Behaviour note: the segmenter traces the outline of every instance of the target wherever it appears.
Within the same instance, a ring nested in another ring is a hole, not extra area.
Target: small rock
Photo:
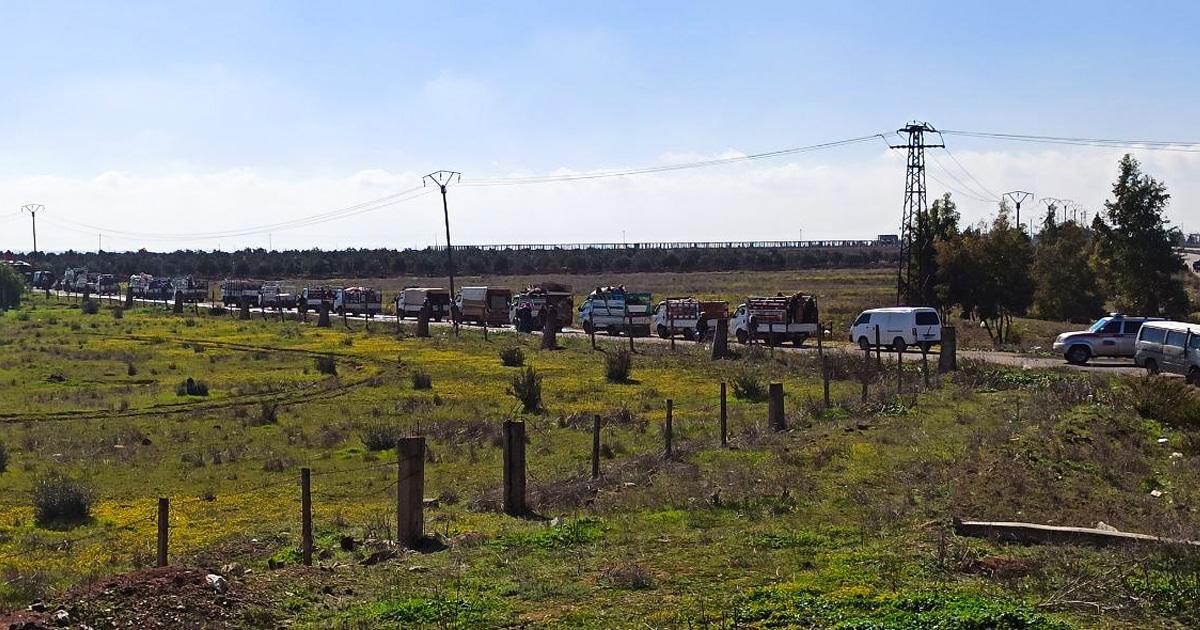
[[[420,565],[414,565],[408,567],[408,571],[414,573],[425,573],[429,571],[428,567]]]
[[[205,579],[208,586],[218,593],[223,594],[227,592],[228,588],[228,584],[225,578],[219,575],[213,574],[208,574]]]
[[[354,551],[357,547],[357,542],[353,536],[342,536],[340,539],[340,549],[344,551],[350,552]]]
[[[1172,452],[1169,457],[1171,459],[1181,459],[1184,455],[1180,452]]]
[[[1161,497],[1164,493],[1160,490],[1155,489],[1150,492],[1150,496],[1157,498]]]
[[[438,508],[440,504],[439,499],[435,498],[423,498],[423,507],[430,509]]]
[[[70,622],[70,614],[64,609],[57,609],[52,615],[52,620],[56,626],[67,626]]]
[[[1095,529],[1112,532],[1119,532],[1118,529],[1102,521],[1096,523]]]
[[[47,609],[45,604],[40,600],[36,600],[28,607],[30,611],[37,612],[45,612]]]
[[[1165,444],[1169,441],[1168,438],[1162,437],[1157,439],[1157,443],[1161,444]]]
[[[239,562],[233,562],[223,565],[222,570],[222,574],[238,576],[246,573],[244,568]]]
[[[562,517],[554,517],[549,523],[550,527],[555,528],[560,527],[563,523]]]

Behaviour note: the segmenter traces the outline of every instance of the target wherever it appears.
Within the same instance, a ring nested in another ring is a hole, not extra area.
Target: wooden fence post
[[[897,395],[900,396],[903,394],[903,354],[897,347]]]
[[[720,382],[720,443],[722,447],[728,446],[727,435],[727,385],[725,381]]]
[[[864,348],[864,361],[861,372],[862,400],[865,404],[869,395],[868,386],[868,382],[871,375],[871,354],[869,348]]]
[[[666,416],[664,430],[664,457],[671,457],[673,454],[673,399],[666,399]]]
[[[823,349],[823,343],[824,331],[825,329],[823,324],[818,324],[817,339],[817,344],[818,354],[823,364],[825,357]]]
[[[430,327],[429,322],[431,315],[431,307],[427,301],[418,312],[417,316],[416,337],[423,338],[428,338],[430,335]]]
[[[675,331],[674,318],[670,311],[669,305],[665,305],[668,314],[669,326],[670,348],[673,352],[675,349]]]
[[[592,447],[592,462],[591,478],[594,480],[600,478],[600,461],[601,439],[601,415],[595,414],[593,424]]]
[[[821,356],[821,363],[823,386],[824,406],[827,410],[831,406],[830,393],[830,373],[826,357]]]
[[[504,490],[504,513],[514,516],[523,516],[528,514],[526,503],[525,423],[519,421],[505,420],[504,425],[504,472],[503,476]]]
[[[881,371],[882,367],[881,352],[882,345],[881,344],[881,333],[879,325],[875,324],[875,344],[876,366],[876,371]]]
[[[786,420],[784,416],[784,395],[782,383],[770,383],[768,393],[768,424],[771,429],[778,431],[786,430]]]
[[[409,548],[415,548],[423,536],[423,504],[424,482],[425,437],[401,437],[396,442],[397,460],[397,543]]]
[[[161,496],[158,500],[158,525],[157,548],[157,561],[156,566],[161,567],[168,566],[169,511],[169,499]]]
[[[311,469],[304,466],[301,470],[301,478],[302,544],[302,561],[304,566],[312,566],[313,537],[312,530],[311,478]]]
[[[557,339],[558,317],[556,309],[548,304],[543,309],[543,318],[544,320],[542,333],[541,348],[548,350],[557,350]]]
[[[922,370],[923,386],[927,389],[930,387],[928,361],[927,362],[928,349],[927,345],[921,345],[922,363]]]

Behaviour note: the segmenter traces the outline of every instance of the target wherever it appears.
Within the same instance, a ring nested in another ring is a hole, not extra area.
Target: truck
[[[652,297],[650,292],[629,292],[623,286],[615,287],[598,287],[587,296],[579,309],[581,326],[589,335],[602,329],[612,336],[624,332],[633,336],[649,336],[651,327],[651,311]]]
[[[84,281],[85,286],[89,292],[98,295],[116,295],[119,291],[119,286],[115,278],[112,274],[86,273]]]
[[[323,304],[328,308],[332,309],[335,294],[335,290],[331,287],[325,286],[312,286],[303,288],[300,298],[297,302],[298,306],[302,305],[308,310],[319,310]]]
[[[235,279],[227,279],[222,282],[222,302],[227,307],[240,306],[244,300],[251,307],[259,307],[260,291],[263,282],[253,280]]]
[[[718,320],[728,318],[729,314],[728,302],[722,301],[700,301],[693,297],[684,298],[668,298],[658,302],[652,315],[652,326],[660,337],[666,339],[671,337],[673,333],[682,335],[686,340],[703,339],[713,331]]]
[[[456,299],[460,320],[495,326],[510,324],[510,303],[512,299],[512,290],[505,288],[481,286],[483,287],[463,287]]]
[[[296,307],[298,298],[295,287],[285,285],[279,282],[264,282],[259,289],[259,295],[258,302],[261,307],[266,308],[290,309]]]
[[[430,318],[437,321],[451,316],[451,299],[450,292],[443,288],[417,287],[407,287],[395,299],[396,316],[401,319],[408,317],[416,318],[427,301],[431,309]]]
[[[32,278],[32,284],[33,288],[41,290],[53,288],[56,282],[56,280],[52,271],[40,270],[34,272]]]
[[[819,333],[819,312],[815,297],[801,293],[785,296],[781,293],[773,297],[750,297],[738,307],[729,324],[729,332],[742,344],[758,339],[770,343],[791,341],[799,348],[809,337]]]
[[[158,278],[146,273],[130,275],[128,287],[134,298],[158,301],[159,300],[166,300],[171,297],[169,279],[163,278]]]
[[[344,287],[336,290],[332,310],[341,315],[349,314],[354,316],[361,315],[368,317],[374,317],[382,312],[382,300],[381,295],[376,289],[367,287]]]
[[[509,316],[518,332],[531,332],[544,329],[545,321],[545,310],[547,305],[552,305],[559,329],[572,325],[574,313],[574,302],[572,289],[570,285],[551,282],[546,282],[538,285],[529,285],[522,291],[515,294],[510,302]]]
[[[177,300],[184,303],[199,303],[207,297],[209,283],[205,280],[196,280],[190,275],[171,278],[165,290],[171,301]]]

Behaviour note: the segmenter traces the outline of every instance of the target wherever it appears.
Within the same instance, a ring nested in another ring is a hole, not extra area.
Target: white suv
[[[1133,357],[1135,353],[1135,342],[1142,324],[1148,321],[1161,321],[1161,318],[1129,317],[1115,313],[1094,322],[1087,330],[1060,334],[1053,343],[1053,351],[1062,354],[1068,363],[1080,365],[1085,364],[1093,357]]]

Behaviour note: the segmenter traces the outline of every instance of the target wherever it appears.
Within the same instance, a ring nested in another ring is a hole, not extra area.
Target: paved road
[[[1064,367],[1069,369],[1107,373],[1138,375],[1144,374],[1144,370],[1135,366],[1131,360],[1115,359],[1094,360],[1083,366],[1069,365],[1061,357],[1043,356],[1031,356],[1008,352],[981,350],[959,350],[959,358],[978,360],[992,364],[1043,369]],[[380,315],[373,318],[374,322],[384,325],[394,324],[397,318],[392,315]],[[815,352],[816,348],[810,344],[802,348],[781,347],[776,350],[790,352]],[[583,337],[587,334],[578,328],[565,328],[561,334],[570,337]],[[854,345],[845,341],[827,342],[827,347],[834,348],[857,349]],[[651,343],[666,344],[668,340],[652,336],[638,339],[637,344]],[[224,304],[201,302],[197,307],[205,309]],[[451,323],[430,321],[430,325],[436,327],[449,327]],[[262,317],[263,309],[252,307],[251,312],[257,317]],[[140,303],[162,304],[161,301],[134,299]],[[512,327],[490,329],[497,332],[512,332]],[[350,316],[346,319],[362,322],[367,318]],[[275,316],[275,311],[267,311],[267,317]],[[334,322],[342,317],[331,313]],[[690,342],[677,339],[677,343],[686,344]],[[105,299],[123,300],[106,295]],[[311,312],[309,316],[315,320],[316,314]],[[61,296],[67,295],[60,292],[51,292]],[[463,328],[478,328],[464,324]],[[931,352],[931,357],[936,356],[937,352]],[[295,313],[295,309],[284,312]],[[1190,254],[1199,258],[1200,254]],[[608,335],[599,335],[602,339]]]

